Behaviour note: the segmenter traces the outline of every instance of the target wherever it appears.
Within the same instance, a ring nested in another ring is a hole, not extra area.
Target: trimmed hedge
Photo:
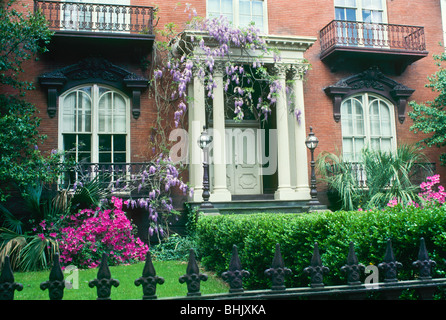
[[[417,276],[417,272],[411,264],[418,259],[420,238],[424,237],[430,258],[437,262],[433,277],[443,277],[446,269],[444,258],[446,254],[446,206],[421,209],[411,206],[403,208],[399,205],[393,208],[388,208],[383,211],[357,212],[330,212],[299,214],[264,214],[206,216],[200,217],[197,226],[198,253],[203,266],[220,274],[228,269],[233,244],[237,245],[243,269],[248,270],[252,275],[244,281],[245,289],[270,288],[270,283],[263,271],[271,266],[276,243],[280,244],[285,266],[292,270],[293,275],[287,279],[287,287],[307,286],[310,278],[303,271],[310,263],[315,242],[318,242],[322,263],[331,270],[324,278],[325,285],[346,284],[345,275],[339,270],[347,261],[349,242],[353,241],[359,262],[366,266],[372,264],[376,266],[383,261],[387,239],[391,239],[396,260],[404,264],[399,273],[399,280],[410,280]]]

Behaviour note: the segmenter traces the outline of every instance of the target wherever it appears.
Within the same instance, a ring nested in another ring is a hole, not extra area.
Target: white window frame
[[[115,88],[100,84],[85,84],[70,89],[63,93],[59,98],[59,119],[58,142],[58,146],[59,150],[64,150],[63,139],[63,134],[82,134],[82,132],[64,132],[63,127],[64,106],[63,103],[65,98],[72,92],[85,87],[91,87],[91,128],[90,132],[85,132],[85,134],[91,134],[91,163],[99,163],[99,134],[120,134],[122,133],[114,132],[99,132],[99,88],[101,87],[118,94],[122,96],[125,102],[125,120],[126,130],[122,134],[126,135],[126,163],[129,163],[131,155],[130,152],[131,148],[130,143],[130,99],[123,93]]]
[[[354,162],[362,162],[357,158],[360,157],[360,150],[354,150],[354,138],[364,139],[364,147],[369,146],[371,147],[371,142],[372,136],[371,132],[370,115],[370,104],[374,99],[378,99],[383,102],[389,107],[390,135],[386,137],[391,139],[390,150],[391,152],[395,152],[397,148],[396,134],[395,115],[395,108],[394,104],[387,99],[379,95],[372,93],[366,92],[352,95],[345,99],[343,101],[341,105],[341,126],[342,134],[343,154],[345,161]],[[344,145],[344,137],[347,136],[344,131],[346,124],[345,125],[346,118],[343,109],[344,105],[348,100],[357,98],[357,97],[362,97],[363,122],[364,130],[364,135],[360,136],[348,135],[348,138],[352,138],[352,158],[350,159],[346,157]]]
[[[240,13],[239,4],[240,0],[232,0],[233,16],[233,20],[232,22],[235,27],[240,27],[240,18],[239,20]],[[262,0],[263,4],[263,30],[259,31],[263,34],[268,34],[268,11],[267,9],[268,5],[267,0]],[[212,17],[209,14],[209,0],[206,0],[206,17],[208,18]]]
[[[354,9],[355,11],[356,20],[354,21],[361,22],[365,22],[363,19],[363,10],[372,9],[365,6],[363,6],[363,0],[354,0],[355,2],[355,6],[341,5],[336,5],[336,0],[334,6],[336,11],[336,8],[343,8]],[[375,10],[377,11],[381,11],[382,13],[382,22],[379,23],[381,23],[387,23],[388,19],[387,18],[387,5],[386,0],[380,0],[382,9],[380,10]],[[370,22],[373,23],[377,23],[379,22]],[[335,14],[335,19],[336,17],[336,13]]]

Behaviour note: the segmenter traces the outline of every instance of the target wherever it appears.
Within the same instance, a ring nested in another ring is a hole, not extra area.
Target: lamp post
[[[308,204],[312,206],[316,205],[320,205],[320,203],[317,198],[316,180],[315,169],[314,152],[315,148],[318,146],[319,140],[314,134],[310,125],[310,131],[309,135],[306,139],[305,143],[311,154],[311,184],[310,193],[311,199]]]
[[[212,137],[207,133],[206,126],[203,126],[203,131],[200,136],[198,142],[199,146],[203,151],[204,156],[203,163],[203,194],[202,192],[203,201],[199,208],[203,209],[210,209],[214,207],[209,201],[210,194],[209,177],[209,145],[212,141]]]

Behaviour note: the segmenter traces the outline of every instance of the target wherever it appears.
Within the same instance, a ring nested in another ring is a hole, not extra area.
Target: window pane
[[[252,1],[252,14],[255,15],[259,15],[263,16],[263,1]]]
[[[125,151],[126,149],[126,136],[124,135],[114,135],[113,138],[113,150],[116,151]]]
[[[113,132],[126,132],[126,104],[124,98],[120,95],[115,93],[113,96],[114,107],[113,114]]]
[[[64,134],[63,137],[63,147],[65,151],[74,150],[76,149],[76,135],[74,134]]]
[[[391,141],[390,137],[389,139],[383,139],[385,138],[381,139],[381,151],[386,152],[391,152],[392,148],[391,145]]]
[[[353,140],[350,138],[344,138],[343,141],[343,156],[345,161],[353,161]]]
[[[390,112],[388,106],[381,102],[381,106],[380,110],[381,116],[381,123],[382,135],[385,136],[390,136],[392,133],[391,127]]]
[[[81,151],[86,151],[90,152],[91,150],[91,135],[78,135],[78,150]]]
[[[111,135],[99,135],[99,151],[110,151],[112,150],[111,145]]]
[[[111,128],[112,102],[112,94],[113,93],[109,92],[107,93],[102,95],[99,99],[98,109],[99,125],[99,132],[111,132]]]
[[[85,93],[79,90],[78,95],[77,108],[78,126],[77,131],[80,132],[90,132],[91,130],[91,101],[89,96]]]
[[[102,163],[110,163],[112,162],[111,157],[111,153],[100,153],[99,156],[99,162]]]
[[[122,153],[114,153],[113,158],[114,156],[113,162],[117,162],[124,163],[126,162],[126,154],[121,152]]]
[[[75,125],[76,103],[76,92],[73,92],[66,96],[63,101],[63,112],[62,129],[61,127],[62,132],[75,132]]]

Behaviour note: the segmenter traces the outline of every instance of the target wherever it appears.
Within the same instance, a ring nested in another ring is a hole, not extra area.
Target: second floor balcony
[[[416,26],[350,21],[333,20],[323,28],[320,32],[321,54],[320,58],[332,68],[339,68],[339,63],[352,62],[356,61],[362,64],[365,62],[378,64],[382,63],[386,63],[396,68],[395,73],[401,73],[409,65],[427,55],[424,31],[423,27]]]
[[[34,0],[34,10],[39,11],[44,15],[48,23],[49,29],[55,32],[55,36],[59,37],[92,38],[96,39],[101,38],[129,40],[154,41],[154,18],[155,8],[148,6],[120,5],[112,4],[60,1]]]

